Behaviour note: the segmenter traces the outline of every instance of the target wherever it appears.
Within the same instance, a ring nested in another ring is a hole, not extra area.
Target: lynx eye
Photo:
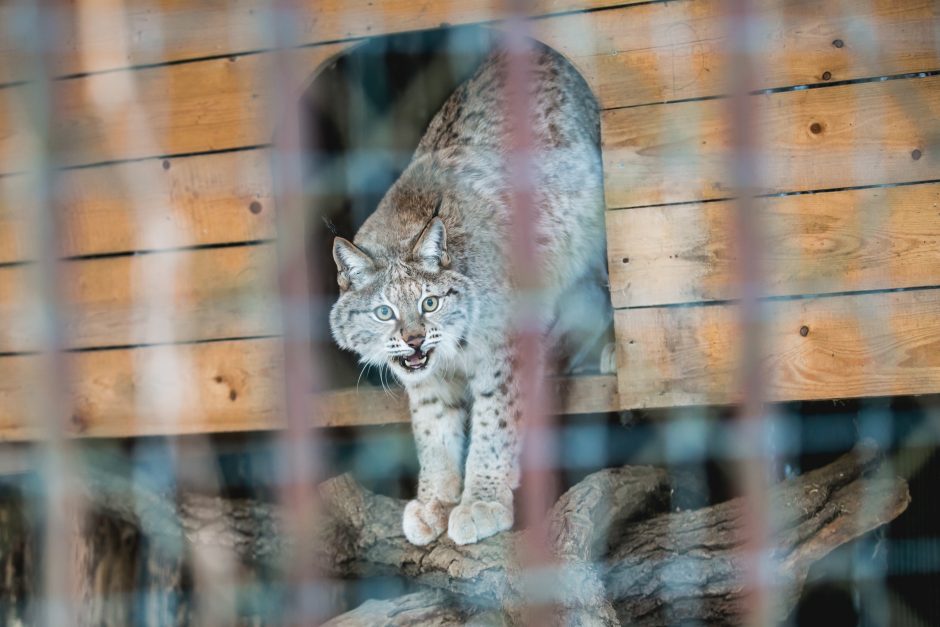
[[[422,308],[423,312],[428,313],[435,311],[439,306],[439,301],[438,297],[434,296],[427,296],[422,302]]]
[[[382,305],[375,308],[373,312],[377,318],[381,321],[386,321],[391,320],[394,316],[394,312],[388,305]]]

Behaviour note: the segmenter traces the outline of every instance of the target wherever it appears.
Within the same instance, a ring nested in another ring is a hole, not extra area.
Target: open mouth
[[[398,360],[400,366],[407,371],[420,371],[427,367],[431,353],[435,350],[432,348],[425,353],[420,350],[415,350],[415,352],[408,356],[399,357]]]

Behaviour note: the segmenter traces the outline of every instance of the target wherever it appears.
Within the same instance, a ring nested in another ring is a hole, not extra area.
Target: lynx
[[[477,542],[513,526],[513,491],[520,481],[520,395],[512,337],[517,296],[508,264],[512,214],[508,159],[512,119],[508,111],[507,80],[510,58],[504,51],[491,53],[471,78],[457,88],[430,123],[410,163],[351,242],[337,236],[333,249],[341,295],[329,314],[333,337],[341,347],[359,354],[362,363],[388,368],[407,390],[420,467],[416,498],[407,504],[403,518],[403,533],[412,544],[427,545],[445,532],[459,545]],[[528,107],[531,156],[531,199],[539,217],[531,227],[544,289],[538,294],[539,330],[547,343],[596,341],[609,322],[603,223],[603,199],[597,103],[583,79],[560,55],[534,42],[529,57]]]

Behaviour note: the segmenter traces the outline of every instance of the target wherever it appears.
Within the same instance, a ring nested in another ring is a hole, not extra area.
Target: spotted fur
[[[458,88],[432,120],[410,164],[354,238],[355,244],[338,237],[334,245],[341,294],[331,313],[331,327],[338,345],[359,354],[363,363],[389,368],[407,389],[421,470],[416,498],[406,508],[402,527],[409,541],[427,545],[445,531],[458,544],[472,543],[513,526],[513,492],[519,483],[520,403],[511,339],[514,287],[507,267],[511,203],[506,158],[511,129],[506,100],[508,61],[504,52],[492,54],[466,83]],[[538,216],[533,235],[546,288],[540,295],[541,329],[548,339],[588,322],[594,332],[607,321],[583,315],[587,310],[609,316],[608,298],[602,288],[606,281],[598,107],[586,83],[562,57],[539,44],[532,44],[533,91],[530,97],[533,198]],[[411,367],[421,359],[426,359],[424,367]]]

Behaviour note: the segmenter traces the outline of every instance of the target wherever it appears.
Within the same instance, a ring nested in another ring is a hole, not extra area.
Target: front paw
[[[435,499],[433,499],[426,503],[416,500],[409,501],[404,510],[402,527],[407,540],[416,546],[425,546],[440,536],[447,527],[448,514],[452,506]]]
[[[447,529],[449,537],[458,545],[471,544],[511,528],[513,524],[513,512],[511,508],[497,501],[472,501],[462,503],[451,511]]]

